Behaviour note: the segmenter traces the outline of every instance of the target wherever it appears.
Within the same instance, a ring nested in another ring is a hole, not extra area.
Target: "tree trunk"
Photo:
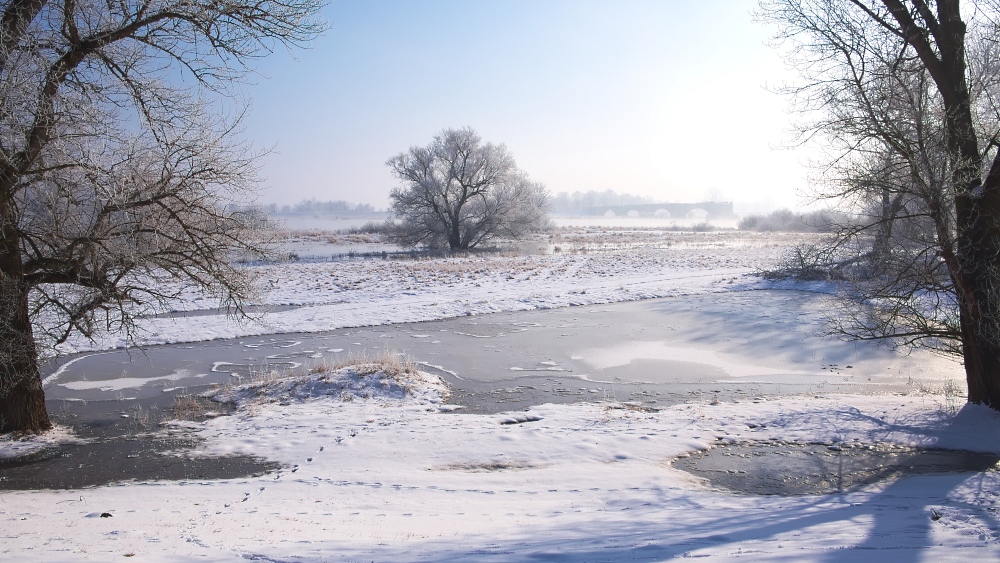
[[[14,431],[36,433],[52,428],[45,405],[40,373],[37,366],[38,357],[28,313],[27,291],[24,284],[2,272],[0,278],[0,362],[0,432]]]
[[[28,303],[29,287],[24,278],[17,228],[10,197],[0,198],[0,296],[0,433],[13,431],[37,433],[51,428],[45,404],[40,373],[37,366],[38,356],[29,315]]]
[[[899,194],[893,199],[888,190],[883,189],[881,196],[881,202],[879,222],[875,240],[873,244],[871,260],[874,267],[880,267],[891,256],[892,248],[892,239],[894,222],[902,207],[903,194]]]
[[[985,405],[1000,411],[1000,380],[997,376],[1000,372],[1000,347],[995,343],[987,341],[980,337],[974,327],[968,327],[963,319],[963,353],[968,389],[968,402]]]
[[[966,371],[969,402],[981,404],[1000,410],[1000,221],[1000,190],[995,177],[988,177],[985,185],[971,188],[982,192],[977,195],[963,195],[956,198],[958,222],[959,273],[960,283],[958,295],[963,342],[963,355]]]
[[[948,148],[953,164],[952,179],[955,207],[957,264],[949,266],[956,290],[961,324],[963,354],[967,378],[969,402],[983,404],[1000,411],[1000,276],[1000,179],[995,173],[997,161],[984,181],[981,176],[982,157],[971,108],[971,98],[966,75],[966,41],[967,26],[961,18],[960,0],[938,0],[937,5],[938,28],[929,30],[938,43],[936,55],[927,41],[928,35],[905,23],[908,16],[898,9],[899,3],[882,0],[904,28],[907,41],[912,45],[932,76],[942,97]]]
[[[46,408],[40,375],[35,364],[24,365],[26,371],[22,376],[17,378],[13,387],[6,391],[4,395],[0,396],[0,433],[11,432],[40,433],[52,427]]]

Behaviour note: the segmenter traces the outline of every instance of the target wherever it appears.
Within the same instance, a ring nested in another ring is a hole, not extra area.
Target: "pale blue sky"
[[[741,202],[794,206],[805,176],[802,155],[772,148],[786,140],[790,120],[784,99],[763,87],[788,79],[782,59],[766,43],[772,31],[751,20],[756,0],[408,0],[334,0],[324,13],[332,27],[307,50],[277,53],[257,65],[261,75],[248,90],[253,102],[246,133],[258,146],[277,146],[265,162],[266,202],[290,203],[308,197],[371,203],[384,208],[393,180],[383,162],[412,145],[423,145],[445,127],[472,126],[488,141],[507,144],[522,169],[555,192],[613,189],[678,202],[721,196]]]

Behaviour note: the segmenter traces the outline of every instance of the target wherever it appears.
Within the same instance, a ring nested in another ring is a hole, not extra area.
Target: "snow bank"
[[[743,427],[727,428],[724,420],[719,420],[722,439],[729,441],[778,440],[793,442],[833,444],[847,442],[870,444],[885,443],[904,446],[951,449],[1000,454],[1000,413],[982,405],[949,403],[947,398],[931,395],[919,397],[905,396],[872,397],[868,396],[836,395],[820,399],[796,398],[778,400],[758,405],[745,418]]]
[[[442,394],[435,378],[412,373],[402,382],[384,371],[350,368],[229,390],[224,396],[245,405],[234,414],[191,425],[204,440],[200,454],[255,454],[281,463],[286,469],[257,478],[211,481],[135,483],[77,491],[8,492],[0,496],[0,554],[26,561],[118,560],[128,553],[142,560],[285,561],[655,561],[696,556],[713,561],[993,560],[1000,552],[1000,480],[997,473],[914,476],[836,495],[792,497],[739,495],[710,489],[701,480],[669,465],[672,458],[728,441],[779,440],[830,443],[849,440],[1000,451],[1000,418],[993,412],[968,406],[954,413],[931,397],[841,396],[713,404],[701,401],[647,413],[627,404],[544,405],[522,412],[493,415],[445,414],[435,407]],[[106,511],[112,518],[89,518]]]
[[[382,362],[377,362],[352,365],[330,370],[314,370],[308,374],[288,376],[263,376],[257,381],[207,392],[204,396],[220,402],[231,403],[241,407],[271,403],[277,403],[283,406],[321,399],[333,399],[339,401],[363,400],[404,402],[418,404],[439,404],[448,394],[447,386],[436,375],[415,370],[411,366]]]
[[[88,442],[74,435],[70,427],[59,425],[55,425],[53,429],[40,435],[34,435],[16,436],[12,434],[0,434],[0,461],[33,456],[62,444],[79,444]]]

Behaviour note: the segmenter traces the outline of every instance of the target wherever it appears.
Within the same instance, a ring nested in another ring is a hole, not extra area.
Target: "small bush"
[[[339,234],[352,235],[364,234],[379,235],[385,234],[387,231],[386,223],[383,221],[370,221],[360,226],[343,229],[338,231]]]
[[[185,395],[176,395],[171,409],[173,416],[182,420],[198,420],[212,415],[217,407],[209,400],[205,398],[197,396],[184,394]]]
[[[852,261],[837,255],[837,251],[829,247],[809,244],[796,246],[784,255],[776,269],[762,272],[764,277],[770,279],[783,279],[790,278],[805,281],[821,281],[846,280]]]

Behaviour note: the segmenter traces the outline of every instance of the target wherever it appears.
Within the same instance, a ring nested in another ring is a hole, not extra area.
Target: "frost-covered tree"
[[[478,134],[470,128],[443,130],[427,147],[414,147],[389,159],[386,163],[403,185],[390,192],[392,217],[388,224],[391,239],[408,246],[421,244],[431,247],[447,247],[453,250],[464,250],[499,239],[519,239],[548,225],[549,194],[542,184],[531,181],[524,172],[520,171],[505,146],[484,143]]]
[[[114,2],[87,0],[0,0],[0,313],[0,431],[38,432],[50,427],[37,363],[40,351],[76,332],[91,336],[97,329],[131,331],[136,315],[153,310],[174,296],[160,281],[182,279],[217,295],[223,305],[238,313],[256,285],[233,261],[267,251],[267,233],[260,216],[246,207],[256,183],[255,152],[234,138],[239,119],[221,117],[222,101],[239,102],[237,85],[249,60],[268,54],[275,46],[298,44],[314,36],[324,26],[317,18],[323,0],[122,0]]]
[[[825,170],[820,194],[849,212],[853,220],[843,223],[831,245],[798,253],[807,271],[825,270],[849,282],[838,330],[851,337],[927,346],[961,356],[965,367],[969,401],[1000,409],[1000,150],[1000,48],[997,38],[1000,4],[994,0],[962,3],[958,0],[763,0],[761,14],[781,27],[780,37],[805,81],[790,89],[807,120],[801,132],[808,138],[821,141],[830,154],[830,164]]]

